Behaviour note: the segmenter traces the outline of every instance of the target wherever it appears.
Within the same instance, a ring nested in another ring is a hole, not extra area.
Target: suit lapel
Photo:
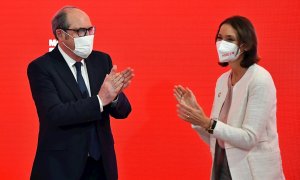
[[[228,73],[221,82],[222,83],[218,84],[216,94],[214,108],[212,116],[212,118],[214,118],[218,119],[221,111],[221,109],[225,100],[228,90],[228,78],[230,73]]]
[[[96,76],[97,77],[95,66],[94,67],[91,61],[92,60],[87,58],[85,61],[87,68],[88,75],[89,79],[90,88],[91,92],[91,96],[94,95],[95,95],[98,93],[97,90],[96,84],[98,83],[95,83],[97,80]]]
[[[70,89],[75,96],[76,97],[79,99],[82,98],[81,94],[76,81],[69,67],[63,57],[59,51],[57,45],[50,54],[53,57],[54,61],[53,60],[56,70],[61,78]]]
[[[100,67],[104,64],[99,63],[99,57],[94,56],[96,55],[91,54],[85,61],[87,69],[89,80],[90,85],[91,95],[97,95],[100,88],[105,78],[107,72],[104,71],[106,70],[102,67]]]

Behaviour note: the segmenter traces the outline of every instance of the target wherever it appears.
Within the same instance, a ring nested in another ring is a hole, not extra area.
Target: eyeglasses
[[[95,33],[95,26],[91,26],[93,27],[86,28],[72,29],[63,29],[64,31],[68,30],[76,32],[79,37],[82,37],[87,35],[88,32],[88,35],[94,35]]]

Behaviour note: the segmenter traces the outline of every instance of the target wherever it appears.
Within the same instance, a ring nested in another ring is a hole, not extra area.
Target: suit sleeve
[[[127,118],[131,111],[131,106],[129,101],[126,96],[122,91],[118,96],[118,100],[116,103],[112,103],[103,108],[105,109],[103,110],[109,110],[110,115],[115,118],[118,119],[123,119]],[[109,67],[109,74],[112,68],[112,61],[110,56],[108,55],[107,55]]]
[[[122,119],[127,118],[131,111],[131,106],[126,96],[122,91],[119,95],[117,103],[113,104],[110,104],[109,111],[111,116],[117,119]]]
[[[27,73],[29,80],[32,94],[38,113],[40,123],[46,123],[52,126],[63,126],[79,124],[97,120],[101,117],[100,106],[96,95],[85,99],[81,99],[68,102],[62,102],[60,98],[54,83],[51,76],[49,72],[46,71],[46,68],[36,61],[34,61],[28,65]]]

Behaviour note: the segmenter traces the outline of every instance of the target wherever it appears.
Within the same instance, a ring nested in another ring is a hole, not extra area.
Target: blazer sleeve
[[[242,126],[239,128],[228,125],[220,121],[218,121],[214,130],[213,136],[218,139],[222,140],[231,145],[242,149],[249,150],[256,145],[263,135],[266,130],[267,122],[272,120],[272,114],[276,113],[276,95],[276,89],[271,76],[259,77],[262,74],[257,74],[258,78],[253,82],[249,84],[248,96],[248,100],[245,115],[245,117],[242,117],[241,121],[243,121]]]
[[[85,99],[80,99],[67,102],[62,102],[60,98],[54,83],[50,74],[46,69],[45,64],[43,64],[39,61],[34,61],[29,64],[27,71],[28,79],[29,77],[30,86],[32,94],[38,113],[40,123],[46,123],[52,126],[63,126],[72,125],[94,121],[101,118],[100,106],[98,100],[97,96],[93,96]]]

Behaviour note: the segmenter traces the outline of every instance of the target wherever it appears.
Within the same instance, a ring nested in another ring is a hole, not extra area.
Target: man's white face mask
[[[233,61],[237,59],[241,53],[240,50],[240,49],[237,44],[232,43],[222,40],[216,42],[217,50],[219,58],[219,61],[220,63]]]
[[[62,32],[66,33],[69,36],[73,38],[74,40],[75,45],[75,49],[73,50],[67,46],[66,46],[64,42],[62,42],[66,48],[67,47],[70,50],[75,54],[80,57],[84,58],[84,59],[88,57],[91,53],[93,49],[93,47],[94,35],[89,35],[81,37],[75,37],[75,38],[70,35],[64,31]]]

